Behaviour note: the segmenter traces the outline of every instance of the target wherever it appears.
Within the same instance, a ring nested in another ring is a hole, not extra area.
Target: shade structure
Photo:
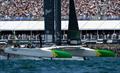
[[[0,30],[3,31],[16,30],[21,31],[25,30],[29,31],[34,30],[41,30],[41,31],[45,30],[44,25],[45,27],[44,21],[0,21]],[[79,29],[80,30],[120,30],[120,21],[118,20],[104,20],[98,21],[94,20],[96,21],[78,21]],[[68,30],[68,21],[62,21],[61,24],[61,30]]]
[[[0,21],[0,30],[6,31],[7,29],[7,31],[10,30],[19,30],[17,31],[26,30],[44,30],[44,21]]]
[[[80,30],[120,30],[120,21],[118,20],[102,20],[100,21],[78,21],[79,29]],[[62,30],[68,30],[68,21],[62,21]]]

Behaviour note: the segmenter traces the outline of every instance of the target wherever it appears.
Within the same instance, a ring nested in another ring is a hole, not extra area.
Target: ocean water
[[[120,59],[119,57],[113,58],[99,58],[93,57],[95,58],[89,58],[89,60],[79,61],[75,60],[71,61],[67,60],[0,60],[0,73],[120,73]]]

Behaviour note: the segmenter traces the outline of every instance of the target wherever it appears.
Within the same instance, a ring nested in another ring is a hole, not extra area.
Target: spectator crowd
[[[120,32],[118,31],[114,32],[110,31],[112,32],[110,33],[106,31],[102,32],[103,33],[98,32],[98,33],[94,31],[90,31],[92,32],[85,32],[87,33],[84,32],[80,34],[80,39],[83,40],[95,40],[99,39],[110,40],[120,40]],[[34,34],[22,33],[18,33],[15,35],[17,39],[22,40],[39,40],[40,36],[39,37],[39,32],[38,34],[32,33]],[[1,32],[0,36],[0,40],[8,40],[13,39],[13,34],[9,33],[6,33],[2,34]],[[60,37],[62,37],[62,40],[67,40],[67,34],[63,34],[65,33],[61,34],[64,35]],[[41,34],[42,39],[45,40],[45,35],[43,34]]]
[[[40,19],[41,16],[42,18],[43,12],[43,0],[0,0],[0,17],[2,18],[9,19],[13,18],[18,19],[22,18],[21,19],[29,18],[36,19]]]
[[[81,39],[86,40],[84,39],[88,40],[92,40],[103,39],[107,40],[108,39],[114,40],[115,39],[120,39],[120,32],[106,33],[105,32],[101,33],[97,33],[93,32],[95,33],[92,32],[90,33],[82,34],[81,37]]]
[[[76,11],[78,19],[118,19],[120,16],[120,0],[74,0],[75,2]],[[69,13],[69,0],[62,0],[62,13],[63,19],[67,17]]]
[[[9,20],[13,19],[18,20],[16,19],[21,19],[25,20],[27,18],[28,20],[32,19],[31,20],[35,19],[38,20],[43,20],[44,12],[43,8],[44,6],[44,0],[0,0],[0,20]],[[120,19],[120,0],[74,0],[75,2],[76,11],[78,19]],[[69,11],[69,0],[61,0],[62,2],[61,12],[62,14],[62,19],[68,19]]]
[[[27,34],[17,34],[19,35],[15,35],[15,39],[18,40],[39,40],[39,34],[31,34],[33,35]],[[12,34],[3,34],[1,35],[0,36],[0,40],[9,40],[14,39],[14,35]]]

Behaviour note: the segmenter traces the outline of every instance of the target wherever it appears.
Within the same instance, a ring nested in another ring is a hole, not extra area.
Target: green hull
[[[115,57],[116,55],[117,54],[112,51],[108,50],[96,50],[97,54],[97,56],[102,57]]]
[[[53,54],[53,57],[58,58],[72,58],[72,54],[69,53],[69,52],[58,50],[52,50]]]

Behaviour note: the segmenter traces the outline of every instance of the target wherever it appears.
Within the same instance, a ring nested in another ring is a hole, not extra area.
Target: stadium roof
[[[18,31],[25,30],[44,30],[45,29],[44,25],[44,21],[0,21],[0,29],[1,31],[10,30],[20,30]],[[78,21],[79,25],[79,29],[82,30],[120,30],[120,21],[118,20],[108,20],[104,21],[103,20],[99,21]],[[64,30],[68,30],[68,21],[62,21],[62,24],[61,29]]]

